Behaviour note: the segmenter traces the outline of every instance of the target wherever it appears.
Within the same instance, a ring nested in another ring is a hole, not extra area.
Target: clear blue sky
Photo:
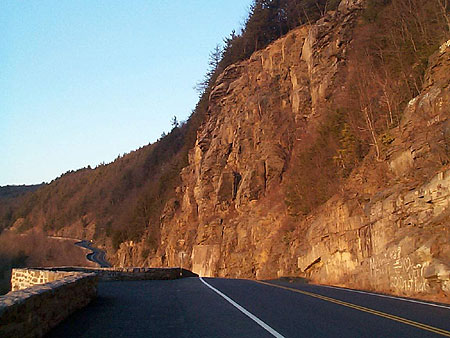
[[[155,141],[162,133],[170,130],[170,120],[175,114],[179,120],[186,120],[197,103],[198,95],[193,88],[207,71],[209,52],[234,29],[238,30],[245,19],[251,0],[141,0],[103,0],[33,0],[0,0],[0,185],[17,184],[32,184],[50,181],[66,171],[113,160],[119,155]]]

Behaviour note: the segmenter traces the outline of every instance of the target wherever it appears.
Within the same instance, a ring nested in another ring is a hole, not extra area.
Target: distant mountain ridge
[[[28,185],[14,185],[0,186],[0,198],[14,198],[27,193],[35,191],[44,185],[45,185],[43,182],[42,184]]]

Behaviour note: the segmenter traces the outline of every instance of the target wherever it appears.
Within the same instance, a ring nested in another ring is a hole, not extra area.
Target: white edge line
[[[220,291],[209,284],[205,281],[204,281],[202,277],[198,277],[204,284],[222,297],[247,316],[250,318],[263,328],[269,332],[269,333],[278,338],[286,338],[257,317],[248,311],[240,305],[224,294]]]
[[[318,285],[316,286],[327,288],[335,289],[340,290],[357,293],[366,294],[380,297],[398,300],[408,302],[417,303],[419,304],[431,306],[443,308],[449,310],[450,310],[450,306],[448,306],[437,304],[420,301],[416,300],[386,295],[368,292],[357,290],[350,289],[331,286],[323,285]]]

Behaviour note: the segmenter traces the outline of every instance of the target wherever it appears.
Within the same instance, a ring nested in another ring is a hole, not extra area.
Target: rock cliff
[[[450,172],[447,166],[442,166],[442,151],[449,145],[449,91],[450,49],[447,41],[432,58],[426,77],[426,87],[421,94],[409,102],[402,121],[395,135],[395,139],[385,162],[375,163],[368,159],[350,178],[343,194],[335,196],[303,223],[297,233],[298,237],[290,249],[292,253],[300,253],[297,266],[315,281],[349,286],[411,296],[421,296],[448,301],[450,264],[450,235],[449,230]],[[372,176],[377,169],[382,171],[387,178],[387,183],[382,187]]]
[[[118,265],[140,265],[175,266],[180,264],[204,276],[267,278],[292,275],[306,276],[315,282],[361,288],[403,295],[447,301],[450,288],[450,235],[449,231],[450,171],[442,156],[450,144],[449,101],[450,48],[447,42],[431,57],[422,93],[409,102],[398,127],[392,130],[392,142],[383,160],[377,160],[371,151],[345,181],[337,194],[303,219],[291,217],[285,203],[283,187],[290,184],[286,172],[293,169],[291,158],[295,152],[307,146],[307,137],[319,124],[330,98],[338,94],[344,83],[337,83],[338,75],[347,72],[347,58],[361,6],[361,1],[342,1],[337,11],[329,12],[316,23],[295,29],[263,50],[254,53],[250,59],[230,66],[220,75],[210,95],[207,120],[198,131],[195,146],[189,153],[189,164],[181,172],[182,184],[176,189],[176,197],[166,205],[160,221],[160,243],[156,253],[144,259],[142,243],[123,242],[115,258]]]

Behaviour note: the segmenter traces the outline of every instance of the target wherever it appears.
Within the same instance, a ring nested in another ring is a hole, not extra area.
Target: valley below
[[[0,234],[0,294],[5,294],[11,290],[10,279],[11,281],[11,270],[13,267],[17,268],[34,267],[58,267],[67,266],[98,267],[97,263],[87,259],[87,255],[91,252],[91,250],[75,245],[79,241],[75,239],[59,238],[53,238],[42,233],[36,231],[25,234],[16,234],[6,230]]]

